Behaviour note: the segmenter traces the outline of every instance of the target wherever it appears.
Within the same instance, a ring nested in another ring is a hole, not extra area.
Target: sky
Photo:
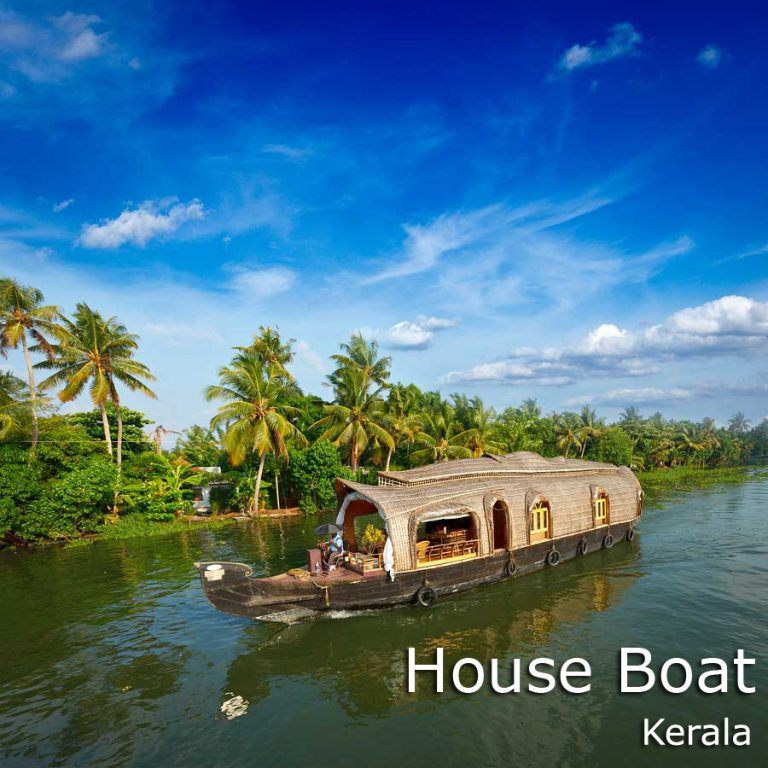
[[[237,344],[246,344],[260,325],[273,325],[296,344],[295,374],[304,389],[327,397],[328,358],[354,330],[376,339],[392,358],[393,380],[479,397],[499,410],[535,396],[545,411],[593,406],[610,420],[628,405],[681,418],[725,420],[739,410],[755,422],[768,414],[768,110],[765,32],[768,13],[753,4],[546,3],[312,2],[0,2],[0,272],[43,289],[47,301],[70,313],[79,300],[119,319],[141,337],[140,358],[156,373],[157,402],[130,395],[124,400],[172,430],[207,422],[216,408],[201,395]],[[19,354],[3,363],[22,374]]]

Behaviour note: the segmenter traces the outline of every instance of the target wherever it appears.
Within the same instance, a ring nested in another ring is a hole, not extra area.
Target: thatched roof
[[[592,528],[593,499],[603,491],[610,498],[611,520],[617,523],[632,520],[639,514],[640,484],[628,468],[574,459],[545,458],[533,453],[520,452],[503,456],[486,455],[479,458],[445,462],[400,472],[380,472],[378,487],[337,478],[336,487],[341,504],[336,523],[344,524],[348,507],[352,515],[363,514],[365,504],[373,505],[384,520],[394,546],[395,558],[399,568],[415,568],[415,526],[419,521],[462,512],[471,513],[475,518],[481,556],[492,552],[492,509],[496,501],[504,502],[510,522],[510,545],[516,547],[528,543],[528,513],[537,499],[544,498],[551,506],[554,538]]]
[[[527,474],[577,472],[593,472],[600,468],[615,470],[615,466],[577,459],[566,459],[562,457],[546,458],[532,452],[521,451],[504,455],[485,454],[479,458],[463,459],[437,463],[404,471],[379,472],[379,485],[403,485],[412,486],[465,477],[494,476],[516,474]]]

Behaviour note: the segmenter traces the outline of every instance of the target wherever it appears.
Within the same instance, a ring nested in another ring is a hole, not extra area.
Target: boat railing
[[[367,554],[359,552],[349,552],[346,564],[349,568],[364,575],[369,572],[376,570],[380,570],[383,566],[383,554]]]
[[[477,556],[479,549],[479,539],[469,539],[446,543],[434,544],[427,547],[417,549],[417,563],[419,567],[435,564],[444,561],[460,559],[467,559]]]

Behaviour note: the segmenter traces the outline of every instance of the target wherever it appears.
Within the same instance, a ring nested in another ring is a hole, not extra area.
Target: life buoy
[[[605,549],[609,549],[613,546],[614,542],[613,536],[609,533],[603,538],[603,546]]]
[[[434,589],[428,586],[423,586],[416,592],[416,600],[422,607],[429,607],[434,604],[437,598],[437,594]]]
[[[505,565],[504,570],[504,575],[509,577],[513,575],[517,571],[517,566],[514,560],[511,557]]]
[[[630,527],[627,530],[626,535],[626,539],[629,543],[630,542],[634,539],[635,536],[635,532],[634,528]]]
[[[587,538],[583,537],[577,544],[576,552],[578,556],[584,556],[588,552],[589,546]]]
[[[547,565],[553,567],[559,564],[561,556],[558,550],[553,549],[548,552],[546,557],[546,561]]]

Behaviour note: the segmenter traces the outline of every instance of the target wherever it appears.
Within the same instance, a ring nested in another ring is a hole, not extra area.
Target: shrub
[[[94,530],[108,513],[114,501],[117,477],[117,469],[108,457],[91,457],[80,469],[76,469],[47,484],[42,495],[30,504],[19,520],[15,532],[24,539],[32,539],[44,537],[53,538],[76,535],[81,532]]]
[[[612,426],[604,430],[595,449],[595,453],[594,458],[598,461],[605,462],[621,466],[628,466],[632,463],[633,447],[633,442],[631,438],[624,430],[619,427]]]
[[[366,552],[371,553],[379,546],[383,546],[386,540],[386,536],[384,531],[372,524],[367,524],[360,541],[361,546]]]
[[[337,447],[327,440],[322,440],[307,448],[290,452],[290,461],[288,466],[292,485],[297,497],[299,506],[303,510],[329,510],[335,507],[336,499],[333,481],[337,476],[346,476],[349,472],[343,467]]]

